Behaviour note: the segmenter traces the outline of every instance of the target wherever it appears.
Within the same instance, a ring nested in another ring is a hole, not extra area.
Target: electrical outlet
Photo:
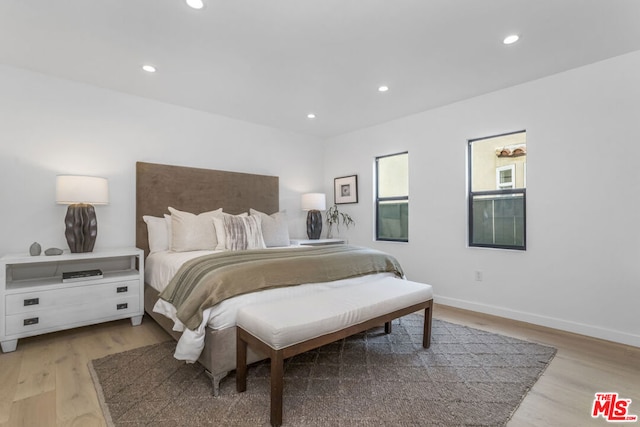
[[[474,273],[475,281],[482,281],[483,279],[483,275],[482,271],[476,270]]]

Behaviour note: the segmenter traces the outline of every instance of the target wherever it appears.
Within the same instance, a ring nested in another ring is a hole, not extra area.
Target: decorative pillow
[[[226,235],[223,218],[228,217],[233,217],[234,215],[223,212],[218,212],[213,216],[214,225],[217,241],[216,250],[224,250],[228,249],[226,246]],[[245,217],[249,214],[245,213],[240,214],[234,216],[236,217]]]
[[[168,243],[167,251],[168,250],[172,247],[172,222],[171,215],[165,214],[164,213],[164,217],[166,224],[168,237],[167,235]]]
[[[174,208],[168,207],[171,214],[171,250],[178,252],[192,251],[197,250],[212,250],[216,248],[217,244],[217,239],[212,220],[213,217],[222,213],[222,208],[212,211],[203,213],[196,215],[192,213],[180,211]]]
[[[225,215],[221,218],[217,217],[213,219],[217,229],[224,229],[225,237],[225,249],[234,251],[238,250],[257,249],[265,248],[261,227],[260,217],[255,216],[239,215],[241,216]]]
[[[142,218],[147,225],[148,235],[148,241],[150,253],[165,251],[169,250],[169,234],[167,225],[167,221],[163,218],[146,215]]]
[[[261,220],[261,226],[264,240],[266,247],[290,246],[290,239],[286,211],[277,212],[271,215],[266,214],[250,208],[250,216],[258,216]]]

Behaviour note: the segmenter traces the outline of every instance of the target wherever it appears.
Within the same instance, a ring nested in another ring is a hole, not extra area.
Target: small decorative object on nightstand
[[[326,209],[326,198],[324,193],[309,193],[307,194],[303,194],[301,204],[302,210],[308,211],[307,220],[307,234],[309,239],[319,239],[322,229],[322,217],[320,211]]]
[[[27,254],[9,255],[0,258],[0,342],[3,353],[14,351],[20,338],[119,319],[130,318],[132,325],[140,325],[144,311],[144,258],[142,250],[135,248],[123,248],[76,254],[67,252],[55,257],[33,257]]]
[[[30,246],[29,251],[30,255],[33,256],[38,256],[41,254],[42,250],[41,245],[37,242],[35,242]]]
[[[56,203],[61,204],[69,204],[65,220],[66,229],[65,234],[69,247],[72,253],[92,252],[94,247],[97,235],[97,220],[94,205],[108,204],[108,182],[106,178],[87,176],[58,175],[56,179]]]

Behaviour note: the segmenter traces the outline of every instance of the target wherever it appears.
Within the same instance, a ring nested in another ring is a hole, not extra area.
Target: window
[[[376,240],[408,242],[408,169],[408,152],[376,157]]]
[[[522,131],[508,134],[472,140],[468,142],[469,156],[469,246],[526,250],[526,132]]]
[[[514,179],[515,171],[515,165],[509,165],[496,168],[496,187],[499,189],[511,189],[515,187]]]

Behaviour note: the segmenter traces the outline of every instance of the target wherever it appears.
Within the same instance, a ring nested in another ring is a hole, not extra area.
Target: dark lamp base
[[[319,239],[321,234],[322,228],[322,221],[321,212],[318,210],[309,210],[307,217],[307,235],[309,239]]]
[[[68,206],[65,221],[65,234],[71,253],[79,253],[92,252],[94,247],[97,235],[97,220],[94,206],[89,204],[74,204]]]

